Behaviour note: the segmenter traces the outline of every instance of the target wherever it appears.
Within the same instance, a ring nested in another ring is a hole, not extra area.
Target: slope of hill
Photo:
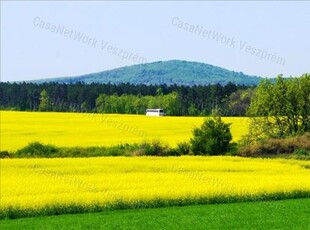
[[[75,77],[66,77],[47,79],[37,80],[31,82],[42,83],[47,82],[70,83],[82,82],[89,84],[94,82],[99,83],[113,83],[117,84],[121,83],[144,84],[165,84],[169,85],[173,84],[184,85],[203,85],[220,83],[218,84],[226,84],[230,82],[237,84],[252,85],[257,85],[262,78],[261,77],[245,75],[241,72],[235,72],[219,67],[203,63],[174,60],[169,61],[162,61],[123,67],[119,68],[96,73],[88,74]]]

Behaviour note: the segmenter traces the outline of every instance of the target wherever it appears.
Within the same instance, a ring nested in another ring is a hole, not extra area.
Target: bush
[[[306,133],[304,134],[305,135],[279,139],[273,138],[272,138],[261,140],[256,143],[251,144],[251,143],[245,145],[240,147],[238,151],[238,155],[243,156],[255,156],[268,155],[291,154],[296,154],[301,153],[306,151],[310,151],[310,133]]]
[[[152,143],[148,143],[146,142],[141,145],[142,153],[142,155],[151,156],[164,156],[168,155],[167,153],[169,149],[169,147],[168,146],[163,144],[159,141],[158,140],[154,140]]]
[[[305,149],[297,149],[294,151],[294,155],[295,154],[299,156],[310,156],[310,151],[309,151]]]
[[[134,151],[140,148],[140,146],[136,144],[123,144],[115,146],[107,147],[57,147],[50,145],[45,145],[38,142],[34,142],[19,150],[14,154],[10,156],[14,157],[25,158],[30,158],[34,157],[38,158],[43,157],[51,158],[56,157],[88,157],[109,156],[128,156],[132,155]]]
[[[186,155],[190,154],[190,150],[191,146],[189,142],[185,141],[183,142],[181,142],[177,143],[177,147],[176,150],[179,155]]]
[[[57,157],[87,157],[104,156],[106,153],[106,148],[104,147],[62,147],[61,150],[60,155]]]
[[[194,155],[206,155],[204,154],[213,155],[219,155],[225,153],[229,150],[230,144],[232,137],[230,130],[230,124],[226,124],[222,121],[220,117],[213,117],[204,121],[203,125],[199,128],[195,128],[193,131],[193,137],[190,141],[191,145],[191,150]]]
[[[17,151],[15,154],[18,157],[54,157],[54,155],[59,155],[60,151],[60,148],[58,148],[52,145],[44,145],[38,142],[34,142],[32,143],[31,143],[25,147]]]
[[[234,142],[232,143],[230,143],[229,148],[229,152],[226,154],[232,156],[236,156],[238,153],[238,144]]]
[[[11,158],[11,154],[7,151],[0,151],[0,158]]]
[[[130,154],[127,152],[131,152],[134,147],[134,145],[124,144],[126,145],[119,145],[106,148],[105,153],[104,155],[107,156],[127,156]]]
[[[179,156],[182,154],[175,148],[168,148],[164,153],[163,157],[164,156]]]

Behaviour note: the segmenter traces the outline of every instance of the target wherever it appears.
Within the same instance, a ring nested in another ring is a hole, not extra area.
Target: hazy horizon
[[[310,18],[308,14],[310,2],[15,2],[1,1],[1,81],[17,81],[76,76],[109,70],[116,68],[144,63],[171,60],[181,60],[205,63],[250,75],[265,77],[274,77],[280,74],[287,76],[297,76],[310,71],[309,59],[310,45],[308,39],[310,35]]]

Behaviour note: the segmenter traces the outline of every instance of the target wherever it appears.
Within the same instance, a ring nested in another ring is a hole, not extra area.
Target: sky
[[[1,1],[1,81],[16,81],[80,75],[149,62],[172,60],[182,60],[202,62],[251,75],[266,77],[274,77],[280,74],[287,76],[299,76],[310,71],[310,2],[191,2],[155,2],[100,2],[96,1],[90,2],[43,2]]]

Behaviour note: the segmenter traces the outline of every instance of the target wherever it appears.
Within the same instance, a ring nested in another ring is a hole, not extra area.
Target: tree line
[[[79,82],[74,84],[52,83],[39,84],[22,82],[23,83],[6,83],[2,82],[0,85],[0,108],[8,110],[33,111],[85,112],[125,113],[138,114],[143,114],[147,108],[156,108],[160,107],[165,109],[168,115],[199,116],[209,115],[215,110],[226,116],[243,116],[249,103],[250,92],[253,90],[253,87],[232,84],[220,85],[220,84],[200,86],[158,85],[136,85],[127,83],[117,84],[101,84],[97,83],[87,84]]]

